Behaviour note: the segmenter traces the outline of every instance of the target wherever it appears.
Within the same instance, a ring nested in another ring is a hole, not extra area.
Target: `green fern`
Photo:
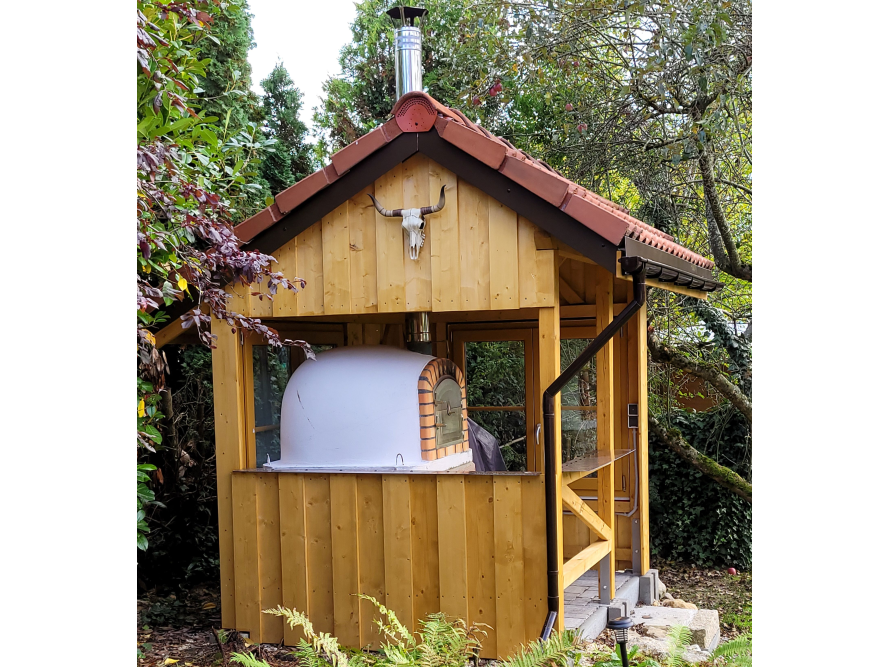
[[[229,659],[237,664],[250,668],[270,668],[270,664],[266,662],[256,658],[251,653],[233,653]]]
[[[298,661],[301,666],[324,668],[329,668],[331,664],[323,659],[316,651],[312,645],[303,638],[300,638],[292,654]]]
[[[421,666],[452,666],[465,664],[469,658],[481,650],[481,642],[477,634],[486,635],[485,631],[473,626],[468,627],[463,619],[450,620],[444,613],[431,613],[426,620],[420,622],[420,644],[416,647]]]
[[[669,667],[683,666],[683,655],[692,641],[692,634],[688,627],[681,625],[671,626],[667,634],[668,647],[665,661],[665,665]]]
[[[503,662],[503,666],[520,668],[546,666],[567,666],[569,657],[576,643],[575,634],[570,629],[558,634],[553,634],[545,641],[537,640],[521,647],[518,652]]]
[[[752,640],[751,634],[744,634],[732,640],[726,642],[718,646],[712,653],[710,659],[716,663],[716,659],[723,658],[726,666],[751,666],[753,657]]]

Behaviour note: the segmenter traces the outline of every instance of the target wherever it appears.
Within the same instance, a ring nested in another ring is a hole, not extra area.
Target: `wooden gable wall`
[[[250,297],[250,316],[277,317],[422,311],[470,311],[552,306],[554,248],[538,249],[535,225],[425,156],[416,154],[377,180],[272,254],[279,261],[275,269],[290,277],[299,276],[308,282],[301,294],[279,293],[273,301]],[[441,186],[446,185],[446,205],[441,212],[427,216],[426,239],[417,261],[409,258],[407,237],[401,229],[401,218],[384,218],[377,213],[368,195],[372,192],[384,207],[389,209],[421,207],[437,203]]]

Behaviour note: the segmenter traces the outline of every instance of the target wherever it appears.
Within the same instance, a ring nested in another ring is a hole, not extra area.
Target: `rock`
[[[656,588],[656,598],[659,599],[666,593],[667,589],[663,582],[657,577]]]
[[[713,649],[719,641],[719,616],[717,610],[697,610],[689,625],[692,636],[693,642],[702,648],[709,649]]]
[[[674,598],[669,592],[665,591],[665,592],[663,595],[664,598],[670,600],[674,600]]]
[[[667,657],[667,640],[659,637],[651,637],[647,635],[641,635],[630,629],[628,636],[628,645],[632,646],[636,645],[644,653],[661,660]],[[684,652],[683,657],[684,665],[695,665],[708,660],[709,656],[708,652],[694,650],[690,647]]]
[[[668,629],[667,627],[655,626],[646,626],[645,631],[646,635],[650,637],[662,639],[667,637]]]
[[[688,603],[681,599],[669,599],[664,601],[662,605],[665,607],[677,608],[693,610],[697,610],[698,609],[696,605],[692,603]]]

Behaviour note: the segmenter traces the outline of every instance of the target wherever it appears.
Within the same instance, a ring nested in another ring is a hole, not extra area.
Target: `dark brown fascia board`
[[[434,129],[424,133],[404,133],[354,167],[342,177],[287,214],[273,226],[261,233],[244,247],[267,253],[272,253],[343,203],[415,153],[420,152],[513,210],[587,257],[614,273],[616,268],[614,260],[618,247],[569,216],[550,203],[522,187],[507,177],[442,139]]]
[[[245,244],[244,248],[270,254],[320,220],[343,203],[418,151],[418,133],[406,133],[397,137],[367,158],[354,166],[341,177],[286,214],[276,223]]]
[[[515,211],[572,248],[614,274],[616,270],[614,260],[618,247],[542,198],[532,193],[509,178],[444,140],[434,130],[419,135],[419,147],[421,152],[504,205]]]

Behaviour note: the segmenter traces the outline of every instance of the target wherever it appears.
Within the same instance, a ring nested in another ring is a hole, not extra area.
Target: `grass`
[[[743,572],[734,576],[721,569],[701,569],[692,565],[668,562],[653,563],[653,568],[657,568],[661,579],[673,596],[695,604],[700,608],[713,609],[719,612],[721,623],[721,635],[730,638],[752,631],[752,572]]]
[[[753,629],[752,614],[752,607],[750,602],[744,606],[741,612],[732,611],[727,613],[722,617],[722,622],[726,627],[737,629],[739,633],[751,633]]]

